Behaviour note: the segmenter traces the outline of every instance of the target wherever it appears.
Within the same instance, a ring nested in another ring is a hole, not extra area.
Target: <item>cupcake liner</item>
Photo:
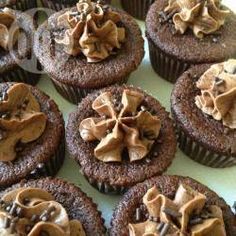
[[[123,9],[131,15],[141,20],[145,20],[147,12],[148,12],[149,8],[151,5],[155,0],[121,0],[121,2]]]
[[[24,11],[32,8],[36,8],[37,6],[37,0],[16,0],[15,3],[16,4],[12,4],[8,6],[13,9],[18,10]]]
[[[101,88],[91,89],[80,88],[76,86],[71,85],[67,85],[63,84],[52,78],[51,79],[55,88],[58,92],[60,94],[71,103],[77,104],[85,97],[90,93]],[[123,79],[117,84],[123,84],[127,82],[128,78],[128,77]]]
[[[102,193],[107,194],[124,194],[127,189],[127,188],[119,186],[113,186],[109,184],[101,182],[98,181],[90,177],[88,177],[84,175],[85,177],[92,186]]]
[[[179,148],[187,155],[193,160],[203,165],[208,166],[214,168],[219,168],[232,167],[230,166],[236,165],[236,157],[227,156],[219,154],[207,149],[196,142],[188,136],[186,134],[178,125],[176,125],[177,137],[178,135]]]
[[[78,0],[63,0],[65,1],[61,0],[41,0],[41,2],[42,6],[48,8],[52,9],[56,11],[58,11],[65,8],[72,7],[76,5],[77,2],[78,4]],[[105,2],[109,4],[110,4],[111,0],[106,0]]]
[[[177,59],[170,56],[166,54],[155,45],[151,39],[147,35],[148,40],[150,57],[150,60],[153,68],[156,72],[158,74],[164,79],[172,83],[175,83],[178,77],[186,71],[190,66],[190,64]]]
[[[34,74],[26,71],[19,67],[16,68],[12,70],[7,71],[1,74],[0,75],[0,82],[17,82],[26,83],[32,85],[36,85],[40,78],[39,74]]]
[[[32,171],[31,172],[26,178],[27,179],[35,179],[48,176],[55,176],[61,167],[64,161],[65,155],[65,141],[64,136],[61,140],[60,144],[56,151],[55,150],[55,154],[51,156],[47,162],[43,163],[39,163],[36,169]]]

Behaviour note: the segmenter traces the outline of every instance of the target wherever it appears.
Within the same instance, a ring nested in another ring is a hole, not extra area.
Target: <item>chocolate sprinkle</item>
[[[162,211],[168,215],[173,217],[176,218],[182,217],[182,214],[179,212],[169,208],[164,208]]]
[[[165,236],[168,232],[168,231],[170,228],[170,224],[169,223],[165,223],[160,233],[160,236]]]

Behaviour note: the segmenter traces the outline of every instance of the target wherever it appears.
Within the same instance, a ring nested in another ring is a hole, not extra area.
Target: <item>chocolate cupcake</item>
[[[58,11],[62,9],[71,7],[75,6],[78,2],[78,0],[41,0],[42,6],[48,8],[52,9],[56,11]],[[111,0],[102,0],[102,1],[100,0],[100,2],[103,2],[105,4],[110,4],[111,2]],[[91,0],[95,2],[98,0]]]
[[[121,0],[121,4],[124,10],[128,12],[132,16],[141,20],[145,20],[147,12],[148,12],[149,8],[151,5],[155,0]]]
[[[34,178],[38,178],[42,176],[55,175],[63,163],[64,157],[64,122],[61,114],[55,102],[36,88],[30,86],[22,83],[0,83],[0,189],[3,189],[23,179]]]
[[[33,180],[26,182],[22,182],[11,187],[0,193],[1,200],[0,205],[0,223],[1,221],[0,232],[1,235],[38,235],[42,236],[46,235],[65,236],[90,236],[94,235],[101,236],[105,235],[104,221],[101,217],[101,213],[97,210],[97,206],[93,203],[91,199],[77,187],[69,183],[59,179],[55,179],[45,178],[46,179]]]
[[[171,100],[171,108],[173,117],[175,121],[178,132],[178,139],[180,148],[189,156],[194,160],[204,165],[212,167],[228,167],[236,164],[236,145],[235,141],[236,135],[236,75],[236,60],[229,60],[229,61],[212,65],[203,65],[194,67],[182,75],[177,81],[172,93]]]
[[[8,7],[14,9],[18,10],[25,11],[29,9],[37,7],[37,1],[35,0],[1,0],[0,3],[0,8]]]
[[[163,78],[171,82],[175,82],[178,77],[192,65],[221,62],[236,56],[236,15],[217,0],[207,0],[199,1],[185,0],[180,2],[176,0],[158,0],[151,6],[146,19],[146,35],[149,43],[150,59],[154,70]]]
[[[123,86],[114,86],[93,93],[87,96],[78,106],[77,110],[70,114],[66,132],[66,138],[69,151],[72,157],[77,161],[81,168],[81,171],[90,183],[100,191],[106,193],[122,193],[128,188],[135,184],[155,175],[159,175],[163,173],[171,163],[175,155],[176,149],[176,144],[175,135],[172,122],[168,114],[158,101],[141,90],[133,87]]]
[[[32,57],[32,52],[31,48],[33,37],[33,33],[35,29],[33,21],[31,17],[26,14],[7,8],[3,8],[5,9],[0,10],[0,27],[1,31],[0,44],[0,82],[22,82],[34,85],[38,82],[39,76],[24,69],[27,60]]]
[[[188,177],[172,176],[160,176],[148,180],[135,186],[128,191],[115,209],[111,223],[110,236],[127,236],[156,235],[184,235],[189,236],[198,235],[211,236],[209,235],[220,236],[234,236],[236,232],[234,226],[234,216],[230,208],[223,199],[219,197],[216,193],[200,183]]]
[[[52,15],[47,22],[40,26],[36,33],[34,49],[37,56],[45,71],[50,77],[58,92],[67,99],[73,103],[77,103],[90,92],[115,84],[122,84],[126,82],[130,73],[134,71],[141,62],[144,54],[143,41],[140,30],[136,22],[127,14],[121,11],[117,11],[105,5],[98,3],[93,3],[89,0],[84,1],[82,0],[77,4],[77,8],[68,9]]]

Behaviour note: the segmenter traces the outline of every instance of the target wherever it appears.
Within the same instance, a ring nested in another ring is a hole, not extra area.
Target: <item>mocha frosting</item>
[[[40,111],[40,106],[37,100],[31,92],[29,86],[22,83],[18,83],[10,87],[4,95],[0,100],[0,161],[6,162],[13,161],[16,157],[16,145],[20,142],[24,144],[31,142],[37,139],[41,136],[44,131],[46,127],[47,118],[45,114]]]
[[[125,89],[122,96],[121,103],[118,107],[115,107],[115,100],[110,92],[104,92],[93,102],[92,107],[101,117],[97,117],[87,118],[81,122],[79,128],[80,134],[83,140],[88,142],[98,140],[100,141],[94,151],[94,154],[96,158],[104,162],[121,162],[124,149],[126,149],[131,162],[143,159],[149,152],[156,139],[159,135],[161,123],[158,117],[153,115],[144,109],[138,110],[145,96],[139,92]]]
[[[205,35],[213,33],[216,31],[224,24],[226,16],[229,14],[229,10],[222,10],[221,0],[169,0],[169,4],[164,10],[168,15],[172,17],[175,28],[179,33],[184,34],[188,28],[192,29],[195,36],[202,39]]]
[[[147,191],[147,192],[143,198],[143,203],[147,208],[149,216],[148,220],[144,222],[135,224],[129,224],[129,236],[160,236],[158,235],[172,236],[226,236],[226,234],[221,207],[214,205],[208,205],[206,202],[206,196],[185,185],[180,185],[176,193],[174,200],[172,200],[161,194],[155,186]]]
[[[49,236],[85,236],[85,233],[83,229],[82,225],[78,220],[74,220],[70,221],[66,211],[63,206],[54,200],[53,196],[49,193],[41,189],[37,188],[19,188],[8,193],[3,196],[0,202],[0,235],[5,236],[20,236],[18,235],[27,236],[25,235],[32,236],[46,235]]]
[[[58,17],[58,25],[67,28],[62,39],[56,39],[56,42],[64,46],[64,50],[69,54],[75,56],[82,54],[86,57],[88,62],[98,62],[105,59],[110,55],[115,53],[114,49],[118,49],[121,47],[121,43],[125,41],[125,28],[117,25],[121,22],[120,14],[115,12],[109,7],[101,4],[97,0],[97,3],[91,2],[91,0],[80,0],[77,4],[77,10],[73,11],[67,11],[62,15]]]
[[[201,109],[205,113],[211,116],[216,120],[222,120],[223,124],[224,125],[232,129],[236,129],[236,60],[232,59],[223,63],[212,65],[201,77],[197,82],[196,85],[201,91],[201,95],[196,96],[195,101],[197,107]]]
[[[5,8],[1,10],[0,11],[0,47],[4,49],[5,50],[10,50],[12,46],[16,43],[19,31],[20,30],[16,27],[12,27],[14,22],[16,19],[15,14],[14,16],[9,8]]]

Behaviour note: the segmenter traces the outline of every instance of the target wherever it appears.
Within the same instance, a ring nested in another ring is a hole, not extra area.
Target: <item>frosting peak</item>
[[[205,113],[211,116],[216,120],[222,120],[223,124],[228,127],[232,129],[236,129],[236,60],[232,59],[226,62],[213,65],[206,71],[196,83],[197,87],[201,90],[201,95],[196,96],[195,100],[196,106],[200,109]]]
[[[184,34],[187,29],[190,28],[192,29],[195,36],[202,39],[204,35],[210,34],[216,31],[224,24],[226,16],[229,14],[229,11],[221,9],[221,0],[169,0],[169,3],[165,10],[168,14],[172,16],[173,21],[176,30],[182,34]]]
[[[111,93],[107,92],[103,93],[93,102],[92,107],[100,116],[100,118],[87,118],[80,123],[79,129],[81,137],[86,141],[90,141],[99,140],[100,142],[95,149],[94,153],[96,158],[105,162],[122,162],[122,153],[126,147],[131,162],[142,159],[147,155],[159,134],[161,125],[160,121],[157,116],[154,116],[149,112],[145,110],[137,111],[144,98],[144,96],[139,92],[126,89],[123,93],[121,103],[116,108],[115,105],[116,101],[112,97]]]
[[[185,185],[180,185],[176,193],[174,200],[172,200],[159,193],[158,189],[154,186],[153,188],[149,189],[143,198],[143,203],[147,208],[149,215],[149,219],[143,223],[133,224],[129,224],[129,236],[157,236],[161,235],[186,236],[226,236],[223,218],[222,211],[217,205],[206,205],[206,196],[196,191]]]
[[[85,233],[81,224],[78,220],[69,221],[69,219],[66,211],[61,204],[56,202],[51,194],[41,189],[35,188],[21,188],[12,191],[4,195],[0,203],[0,234],[4,236],[12,235],[13,236],[21,235],[36,236],[40,235],[57,236],[85,236]]]
[[[62,15],[58,17],[58,24],[67,28],[64,35],[63,39],[56,39],[56,42],[63,45],[66,52],[71,55],[76,56],[82,53],[86,56],[88,62],[98,62],[107,58],[107,57],[115,52],[114,50],[121,47],[121,43],[125,41],[125,28],[117,26],[120,21],[121,23],[121,18],[119,14],[115,12],[109,7],[107,5],[103,5],[98,2],[96,3],[90,1],[92,0],[80,0],[77,4],[77,11],[68,11]]]
[[[18,83],[9,88],[5,96],[5,100],[0,100],[0,135],[0,144],[0,161],[13,161],[16,157],[16,152],[15,148],[18,142],[24,143],[28,143],[33,141],[39,138],[45,130],[46,124],[47,119],[45,114],[40,111],[40,106],[38,102],[26,84]]]
[[[16,17],[11,13],[10,9],[6,8],[3,9],[0,9],[0,47],[1,47],[5,50],[9,50],[11,46],[12,46],[16,43],[19,30],[20,29],[12,28],[13,21],[14,22]]]

